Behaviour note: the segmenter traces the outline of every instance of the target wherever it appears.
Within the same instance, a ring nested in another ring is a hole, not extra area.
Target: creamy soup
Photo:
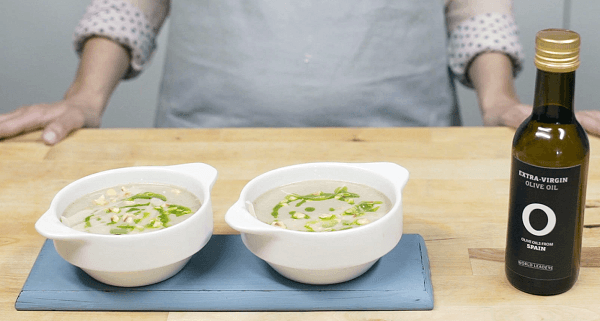
[[[179,223],[188,218],[200,208],[201,204],[197,197],[185,189],[169,185],[157,184],[131,184],[112,187],[89,194],[77,200],[68,206],[61,217],[61,222],[74,229],[95,234],[112,234],[117,235],[143,233],[163,229]]]
[[[283,228],[301,231],[313,232],[346,230],[368,224],[384,216],[391,208],[391,201],[382,193],[375,189],[365,185],[347,182],[328,180],[313,180],[286,185],[269,191],[258,197],[253,204],[254,210],[258,219],[268,224]]]

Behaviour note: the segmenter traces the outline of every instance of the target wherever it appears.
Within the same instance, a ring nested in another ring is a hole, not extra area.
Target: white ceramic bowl
[[[68,185],[58,192],[52,201],[49,210],[39,218],[35,225],[37,231],[42,235],[53,240],[57,252],[68,262],[79,267],[91,276],[101,282],[117,286],[130,287],[147,285],[162,281],[174,275],[182,269],[192,256],[206,244],[212,235],[213,227],[213,218],[210,192],[217,176],[217,170],[210,166],[199,162],[172,166],[142,166],[116,169],[101,172],[84,177]],[[61,223],[59,218],[66,207],[78,198],[101,189],[128,183],[163,183],[185,188],[199,198],[202,204],[198,211],[182,222],[162,230],[130,235],[107,235],[93,234],[75,230]]]
[[[242,241],[252,253],[265,261],[278,272],[288,278],[298,282],[312,284],[330,284],[342,282],[358,277],[369,269],[376,261],[395,247],[401,238],[403,226],[402,203],[402,190],[407,182],[409,175],[406,169],[394,163],[310,163],[280,168],[263,174],[251,180],[243,189],[239,199],[226,213],[225,220],[234,229],[241,232]],[[275,227],[260,221],[250,213],[246,204],[253,201],[262,194],[276,187],[297,182],[318,179],[347,181],[370,186],[385,194],[393,204],[392,209],[381,218],[367,225],[347,230],[331,232],[318,232],[314,233],[290,230]]]

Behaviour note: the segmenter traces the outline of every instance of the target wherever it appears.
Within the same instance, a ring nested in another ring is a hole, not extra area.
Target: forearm
[[[512,63],[508,57],[501,53],[491,52],[487,52],[480,55],[474,59],[468,71],[469,77],[476,91],[480,105],[482,109],[482,114],[489,110],[486,109],[496,100],[507,97],[517,99],[516,91],[514,87]]]
[[[528,110],[521,105],[514,86],[513,71],[512,61],[505,54],[494,52],[486,52],[476,57],[471,64],[468,73],[470,79],[477,94],[479,105],[482,115],[484,125],[496,126],[500,125],[504,126],[517,127],[520,123],[528,114]]]
[[[127,49],[131,56],[129,68],[123,79],[135,78],[149,63],[156,46],[156,37],[169,12],[170,0],[92,0],[84,15],[76,27],[74,33],[74,48],[79,55],[83,55],[83,46],[90,37],[103,37],[121,45]]]
[[[85,42],[76,76],[73,82],[65,95],[65,99],[76,99],[89,106],[98,115],[102,114],[113,92],[127,70],[128,71],[130,58],[128,51],[120,45],[110,40],[99,37],[93,37]]]

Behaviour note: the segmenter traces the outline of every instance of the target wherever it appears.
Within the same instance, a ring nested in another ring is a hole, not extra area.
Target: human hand
[[[36,130],[43,129],[42,138],[45,144],[49,145],[53,145],[64,139],[71,131],[84,127],[99,127],[101,120],[102,111],[104,106],[98,106],[98,104],[91,104],[75,97],[70,97],[63,100],[49,104],[38,104],[21,107],[9,113],[0,115],[0,139],[15,136]]]
[[[75,79],[65,94],[63,100],[49,104],[39,104],[21,107],[8,114],[0,115],[0,139],[14,136],[43,128],[42,140],[49,145],[53,145],[62,140],[72,131],[84,127],[99,127],[104,110],[112,93],[129,67],[130,59],[128,49],[111,40],[100,37],[92,37],[85,42]]]
[[[532,113],[532,106],[520,103],[518,100],[512,99],[507,99],[497,103],[494,107],[486,108],[487,112],[484,114],[483,119],[484,125],[491,126],[507,126],[515,129]],[[584,110],[575,113],[577,119],[589,135],[600,136],[600,111],[596,110]]]
[[[576,118],[588,133],[595,136],[600,136],[600,111],[596,110],[585,110],[576,112]]]
[[[531,105],[522,104],[519,100],[513,97],[502,97],[482,109],[483,113],[483,124],[486,126],[506,126],[514,129],[518,128],[525,119],[531,115],[532,109]]]

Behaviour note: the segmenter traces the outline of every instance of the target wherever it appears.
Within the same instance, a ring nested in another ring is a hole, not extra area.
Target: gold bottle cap
[[[574,71],[577,69],[580,63],[579,59],[580,43],[580,37],[578,33],[569,30],[561,29],[547,29],[538,32],[536,36],[536,52],[534,61],[537,68],[545,71],[562,73]]]

